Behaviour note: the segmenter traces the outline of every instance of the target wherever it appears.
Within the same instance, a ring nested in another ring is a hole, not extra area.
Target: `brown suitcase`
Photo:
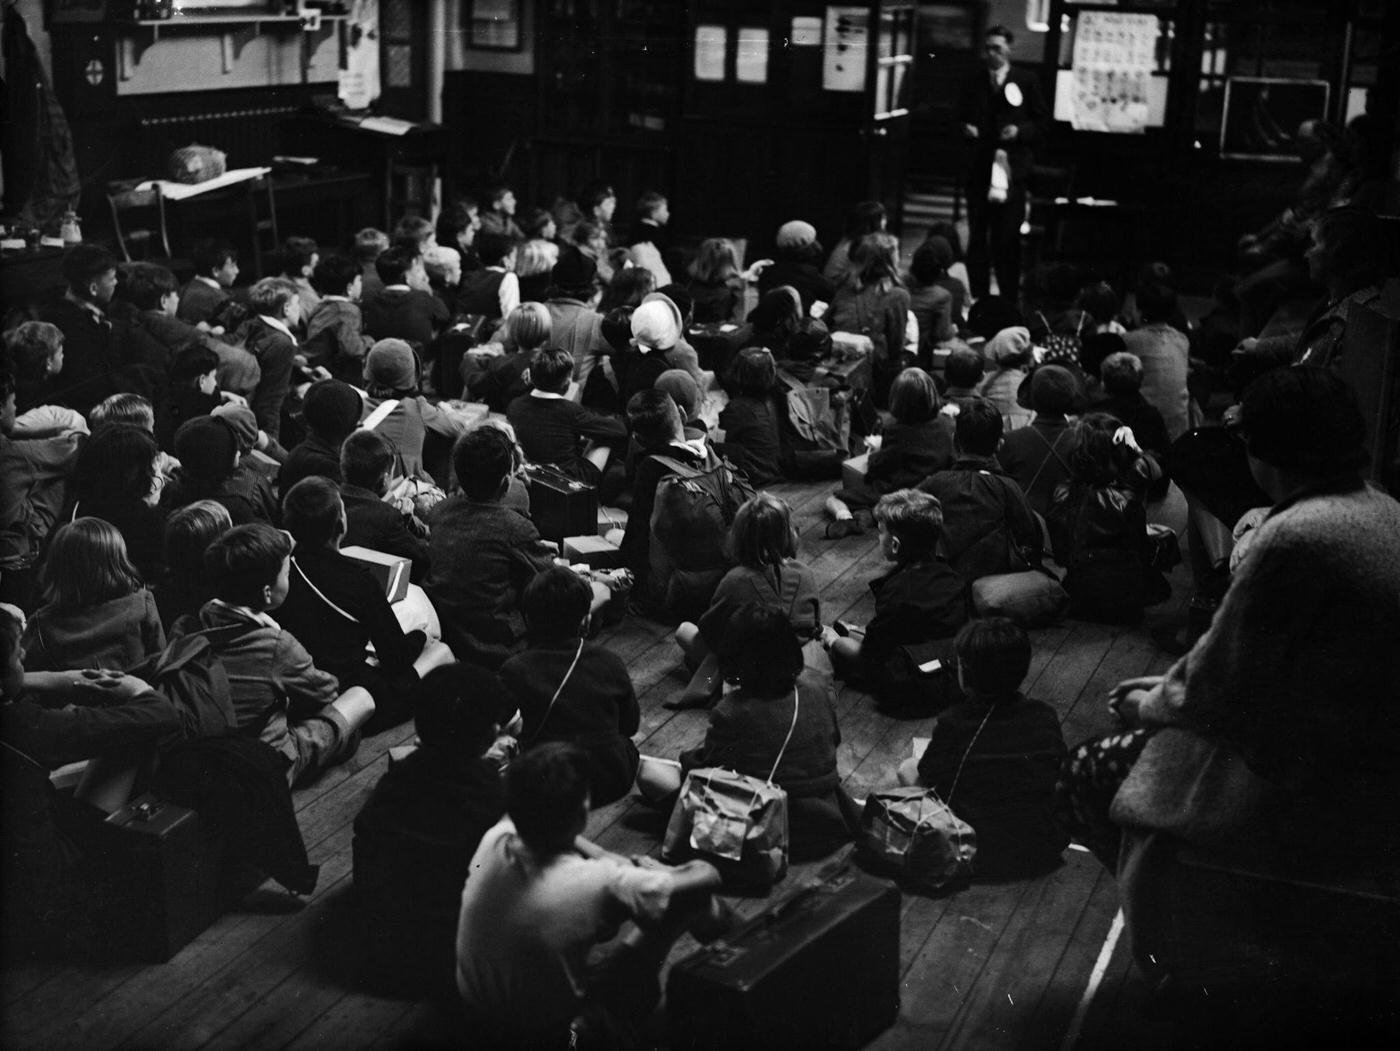
[[[894,884],[868,876],[848,862],[833,872],[812,876],[729,937],[712,943],[673,966],[666,989],[672,1048],[676,1051],[748,1048],[774,1049],[859,1048],[894,1023],[899,1007],[900,892]]]
[[[222,841],[210,832],[195,811],[145,794],[110,815],[102,825],[96,850],[99,870],[105,874],[110,897],[108,944],[112,955],[138,962],[165,962],[212,923],[220,913],[219,887],[222,853]]]

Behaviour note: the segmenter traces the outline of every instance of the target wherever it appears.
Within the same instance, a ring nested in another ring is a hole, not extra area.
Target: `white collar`
[[[702,458],[707,456],[707,446],[706,441],[703,437],[694,439],[677,439],[670,442],[669,447],[690,452]]]
[[[350,301],[347,296],[339,295],[325,295],[321,297],[321,302],[329,302]]]
[[[279,330],[295,341],[295,337],[291,331],[283,321],[266,315],[259,315],[260,319],[269,325]]]
[[[536,389],[533,389],[529,392],[531,397],[537,398],[543,400],[567,400],[566,396],[561,394],[552,392],[548,392]]]
[[[412,291],[412,288],[406,283],[395,283],[397,284],[386,285],[384,291],[394,290]]]
[[[201,275],[195,275],[195,280],[215,289],[222,290],[222,286],[217,280],[207,276]]]

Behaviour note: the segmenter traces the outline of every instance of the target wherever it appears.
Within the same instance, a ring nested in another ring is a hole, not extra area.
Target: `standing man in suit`
[[[970,231],[967,264],[973,298],[980,298],[989,292],[990,267],[995,266],[1000,294],[1014,302],[1018,294],[1020,279],[1020,228],[1024,217],[1027,187],[1033,164],[1033,150],[1044,134],[1049,113],[1035,75],[1010,67],[1013,33],[1001,25],[992,25],[984,36],[985,67],[966,79],[959,101],[958,118],[972,151],[965,186]]]

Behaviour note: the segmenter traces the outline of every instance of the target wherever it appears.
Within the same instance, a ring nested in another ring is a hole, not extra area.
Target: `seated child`
[[[362,282],[360,300],[361,304],[367,304],[383,291],[384,285],[377,272],[376,263],[378,256],[392,245],[389,236],[382,231],[371,227],[367,227],[357,232],[354,241],[354,252],[356,261],[361,270]]]
[[[375,340],[364,332],[364,322],[359,304],[363,286],[360,265],[343,255],[327,255],[318,262],[311,276],[311,284],[320,297],[319,303],[307,317],[304,351],[310,364],[325,366],[332,376],[352,383],[358,381],[363,369],[362,361]]]
[[[142,362],[157,368],[192,343],[200,344],[215,354],[219,363],[217,387],[243,396],[253,391],[260,377],[260,367],[252,354],[242,345],[235,345],[232,337],[222,330],[219,335],[178,316],[180,297],[175,276],[168,268],[149,263],[134,263],[126,265],[121,294],[137,313],[133,316],[129,335],[133,352]],[[241,306],[237,308],[240,318],[246,313]]]
[[[596,486],[614,448],[626,442],[626,426],[616,417],[601,415],[567,398],[573,371],[573,359],[569,352],[556,348],[535,351],[528,373],[533,390],[510,403],[506,414],[530,463],[554,465],[570,477]]]
[[[1025,326],[1016,325],[999,330],[987,341],[984,351],[985,360],[992,365],[994,371],[984,377],[977,390],[977,395],[993,403],[1003,417],[1005,430],[1010,431],[1030,423],[1031,413],[1017,402],[1017,394],[1033,362],[1033,347],[1029,331]]]
[[[426,526],[412,514],[406,514],[384,501],[396,463],[395,450],[386,438],[376,432],[361,429],[350,434],[341,445],[340,464],[342,479],[340,491],[347,518],[347,531],[341,543],[345,546],[359,546],[411,559],[411,580],[418,584],[426,574],[429,562]]]
[[[364,327],[366,332],[376,340],[391,338],[403,340],[416,345],[425,353],[435,338],[438,330],[450,320],[450,314],[445,304],[432,293],[421,254],[417,249],[399,243],[380,254],[374,264],[384,287],[382,291],[364,304]]]
[[[608,1046],[605,1034],[636,1032],[656,1008],[660,991],[658,972],[674,941],[688,926],[700,938],[718,934],[717,903],[710,898],[721,882],[716,868],[700,860],[678,867],[634,861],[606,852],[581,837],[588,820],[590,785],[588,757],[573,745],[550,742],[512,761],[505,774],[507,816],[486,833],[472,859],[461,902],[456,941],[456,980],[466,1024],[482,1047],[540,1048],[569,1046],[573,1024],[585,1028],[580,1045]],[[635,922],[595,967],[584,967],[591,949],[614,938],[624,920]]]
[[[335,676],[317,668],[305,648],[270,616],[282,605],[290,586],[292,539],[286,534],[264,523],[235,527],[210,545],[205,562],[215,596],[199,612],[199,626],[227,670],[239,731],[258,737],[285,757],[287,781],[291,786],[351,757],[358,747],[360,729],[374,713],[374,702],[365,690],[341,692]]]
[[[875,616],[864,629],[846,624],[823,629],[836,676],[869,690],[880,700],[892,680],[897,649],[951,637],[967,619],[967,582],[938,554],[945,519],[938,499],[917,490],[905,489],[883,496],[874,508],[882,555],[896,566],[889,574],[870,582],[875,602]]]
[[[174,434],[185,421],[196,417],[208,415],[223,402],[218,387],[218,357],[208,348],[198,344],[190,344],[176,354],[170,365],[168,386],[163,411],[158,414],[157,436],[163,451],[173,450]]]
[[[397,448],[400,469],[405,476],[416,475],[433,480],[424,462],[424,447],[430,433],[452,442],[467,429],[467,420],[432,403],[421,393],[419,360],[412,347],[402,339],[378,339],[365,359],[364,378],[368,396],[364,404],[366,419],[391,400],[398,404],[372,428],[387,438]]]
[[[339,379],[324,379],[313,383],[304,395],[302,414],[308,436],[289,452],[278,473],[279,490],[285,495],[302,478],[317,476],[328,478],[337,483],[341,482],[340,451],[342,442],[358,427],[364,405],[355,387]]]
[[[518,737],[525,752],[548,741],[570,742],[589,755],[593,806],[601,806],[623,797],[630,789],[637,773],[638,753],[631,737],[639,728],[640,710],[625,662],[603,646],[585,641],[593,592],[588,583],[569,568],[554,565],[540,573],[525,588],[522,603],[530,647],[502,664],[499,677],[517,703],[524,725]]]
[[[933,380],[924,369],[911,367],[901,371],[890,385],[889,406],[893,421],[885,427],[879,448],[868,455],[865,484],[852,489],[840,488],[827,499],[825,507],[834,520],[827,528],[826,535],[831,538],[860,533],[863,527],[854,517],[852,508],[869,509],[886,493],[916,486],[935,473],[950,466],[954,459],[953,443],[954,423],[952,416],[941,411],[942,403]]]
[[[983,576],[1019,571],[1040,560],[1042,544],[1041,528],[1018,485],[1004,474],[995,457],[1002,441],[1003,418],[997,407],[984,399],[976,399],[961,407],[956,419],[954,445],[957,457],[952,466],[932,475],[917,487],[937,497],[943,512],[943,550],[951,567],[969,582]]]
[[[1057,562],[1068,570],[1063,583],[1071,598],[1070,615],[1127,623],[1140,619],[1143,608],[1167,598],[1171,588],[1160,572],[1149,566],[1146,514],[1146,492],[1161,473],[1154,459],[1140,448],[1131,430],[1114,417],[1092,412],[1074,424],[1068,456],[1071,477],[1053,495],[1047,521]]]
[[[985,371],[985,358],[980,350],[969,347],[955,349],[949,354],[944,367],[944,378],[946,382],[944,396],[950,403],[957,404],[977,396]]]
[[[1104,358],[1100,366],[1100,374],[1104,399],[1093,406],[1094,411],[1112,415],[1133,431],[1135,438],[1144,450],[1155,458],[1160,466],[1164,463],[1171,444],[1165,421],[1160,411],[1143,397],[1141,390],[1143,378],[1143,363],[1137,355],[1124,351],[1119,351]]]
[[[978,841],[973,870],[981,877],[1014,878],[1041,873],[1056,865],[1069,839],[1052,816],[1053,791],[1066,748],[1055,709],[1043,701],[1027,699],[1018,689],[1031,663],[1031,643],[1024,630],[1007,618],[996,617],[968,622],[954,640],[959,681],[965,696],[935,718],[923,757],[906,760],[898,770],[900,784],[929,787],[974,829]]]
[[[89,424],[94,432],[106,426],[116,424],[127,424],[136,426],[152,436],[156,433],[156,416],[151,402],[139,394],[124,392],[111,395],[90,409],[88,414]],[[163,485],[169,483],[175,476],[181,463],[163,449],[157,454],[156,469]]]
[[[1079,388],[1075,375],[1062,365],[1049,364],[1036,367],[1029,380],[1031,406],[1035,411],[1035,417],[1029,425],[1007,434],[997,453],[998,463],[1022,490],[1030,507],[1042,516],[1047,512],[1051,496],[1058,485],[1068,477],[1067,455],[1070,443],[1070,425],[1065,415],[1073,408]]]
[[[675,347],[681,335],[682,318],[676,305],[666,297],[658,297],[642,303],[632,310],[627,322],[631,335],[630,345],[609,359],[616,376],[619,401],[625,407],[636,392],[651,389],[661,374],[676,366],[669,358],[669,351]]]
[[[463,357],[462,369],[464,382],[473,399],[486,403],[492,412],[505,412],[514,399],[530,391],[530,381],[526,376],[535,352],[551,341],[552,323],[550,312],[541,303],[523,303],[508,315],[503,326],[502,341],[503,354],[493,355],[486,350],[470,351]]]
[[[380,584],[367,567],[338,553],[346,528],[345,512],[336,485],[322,476],[302,478],[284,497],[284,524],[296,542],[296,553],[292,560],[288,594],[278,612],[278,622],[299,640],[319,668],[335,676],[342,689],[358,685],[369,691],[377,703],[374,715],[364,728],[368,735],[403,722],[413,715],[413,697],[420,680],[416,665],[420,658],[434,658],[440,643],[430,651],[424,631],[404,632]],[[373,645],[374,664],[368,662],[366,649]]]
[[[319,261],[319,247],[314,239],[300,236],[287,237],[277,254],[279,270],[278,276],[291,282],[296,286],[298,296],[301,301],[300,322],[292,327],[304,333],[304,324],[319,304],[321,297],[310,281]]]
[[[354,892],[368,944],[370,969],[419,994],[452,988],[456,918],[471,859],[485,833],[505,814],[505,797],[497,762],[484,756],[496,737],[502,710],[514,705],[494,674],[474,665],[454,664],[429,671],[416,691],[415,722],[419,747],[406,758],[391,762],[354,821]]]
[[[730,618],[738,607],[756,600],[786,611],[794,635],[803,647],[806,664],[825,671],[830,667],[820,647],[822,625],[818,590],[812,570],[796,558],[798,538],[791,521],[791,509],[784,500],[762,491],[739,508],[730,531],[729,546],[737,565],[722,578],[708,609],[697,623],[685,622],[677,629],[676,640],[694,673],[689,686],[677,700],[665,702],[667,708],[706,706],[719,696],[721,684],[717,654]]]
[[[524,647],[524,623],[519,610],[520,597],[529,581],[551,564],[551,552],[528,517],[503,505],[514,464],[514,447],[509,437],[497,427],[478,427],[459,438],[453,454],[454,467],[461,492],[438,504],[429,514],[431,569],[424,587],[442,619],[444,640],[459,658],[495,668]]]
[[[249,293],[249,303],[256,315],[247,325],[245,346],[259,361],[261,376],[249,399],[260,429],[275,439],[280,437],[284,404],[290,395],[299,344],[292,331],[300,324],[302,303],[294,282],[279,278],[265,278],[254,284]]]
[[[656,491],[662,479],[675,470],[660,458],[673,459],[686,467],[701,468],[719,465],[719,461],[704,439],[689,439],[684,435],[680,414],[673,399],[661,391],[650,389],[636,393],[627,406],[629,423],[643,453],[636,462],[628,522],[620,537],[609,534],[622,549],[624,563],[634,574],[639,599],[657,609],[676,601],[687,607],[698,606],[695,616],[706,607],[727,565],[716,564],[708,588],[703,580],[672,580],[681,576],[660,551],[654,560],[651,521]],[[723,536],[715,536],[707,546],[722,549]],[[653,574],[654,564],[663,571]]]
[[[5,333],[3,343],[13,365],[15,385],[15,409],[17,414],[22,415],[42,405],[48,404],[54,392],[52,379],[63,369],[63,333],[56,325],[40,321],[28,321]]]
[[[29,619],[23,635],[27,667],[32,671],[96,668],[127,670],[164,649],[166,642],[156,604],[141,575],[129,561],[121,534],[114,526],[98,518],[80,517],[59,527],[52,536],[39,574],[44,603]]]
[[[205,239],[196,243],[193,253],[194,276],[181,292],[177,308],[177,318],[207,330],[233,332],[246,316],[246,312],[232,300],[229,293],[239,273],[237,250],[230,242],[218,239]]]
[[[852,837],[844,815],[836,753],[841,734],[833,711],[834,691],[830,675],[804,665],[801,648],[784,610],[753,601],[733,611],[719,648],[719,668],[727,688],[711,711],[704,743],[679,755],[682,775],[699,767],[721,767],[777,784],[788,793],[791,857],[799,861],[827,854]]]
[[[515,240],[505,234],[484,230],[476,236],[474,247],[483,266],[463,275],[456,301],[456,308],[460,313],[483,316],[490,320],[508,317],[521,303],[519,280],[514,270],[517,249]]]
[[[213,542],[233,527],[231,516],[223,505],[211,500],[201,500],[173,511],[166,522],[164,537],[165,573],[155,589],[156,605],[167,633],[182,634],[193,628],[189,623],[180,624],[183,618],[195,618],[202,607],[213,595],[212,586],[204,565],[204,553]]]
[[[749,347],[739,353],[732,367],[731,396],[727,405],[720,413],[718,423],[724,434],[723,450],[739,468],[745,471],[755,486],[762,487],[782,480],[781,467],[780,414],[775,402],[776,384],[776,368],[772,354],[762,347]]]
[[[100,922],[110,904],[102,892],[110,874],[99,859],[82,848],[105,815],[89,804],[58,793],[49,781],[49,770],[80,760],[130,754],[132,747],[154,746],[179,734],[181,718],[172,702],[135,677],[114,673],[26,672],[22,616],[11,605],[0,606],[0,739],[6,746],[6,784],[0,805],[6,836],[6,849],[0,853],[0,879],[5,889],[0,905],[7,952],[15,958],[51,957],[63,960],[103,949]]]
[[[204,415],[188,421],[176,432],[174,444],[181,468],[162,494],[161,506],[168,512],[199,500],[211,499],[221,504],[228,510],[235,525],[257,522],[275,524],[281,519],[277,501],[265,477],[250,467],[240,465],[240,452],[233,428],[224,418]]]

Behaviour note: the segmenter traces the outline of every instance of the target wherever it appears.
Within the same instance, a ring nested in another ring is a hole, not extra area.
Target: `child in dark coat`
[[[527,459],[532,463],[554,465],[570,477],[597,486],[614,448],[623,446],[627,436],[625,424],[616,417],[599,414],[566,398],[573,371],[573,357],[565,350],[553,348],[535,351],[529,370],[529,379],[533,389],[510,402],[507,415]]]
[[[607,648],[585,641],[593,592],[588,583],[567,567],[554,566],[537,575],[525,589],[522,602],[529,636],[529,649],[502,664],[499,676],[518,704],[523,724],[519,737],[524,750],[548,741],[570,742],[588,754],[591,766],[591,800],[596,807],[623,797],[632,786],[638,767],[638,752],[630,736],[639,729],[640,709],[625,663]]]
[[[491,671],[469,664],[453,664],[430,672],[417,690],[416,723],[419,747],[404,759],[391,763],[354,821],[354,887],[374,972],[394,975],[396,987],[452,993],[455,932],[462,886],[467,878],[471,859],[483,835],[504,815],[505,799],[497,762],[483,756],[495,739],[503,709],[511,706],[508,695]]]
[[[719,416],[719,426],[723,429],[725,438],[724,451],[740,469],[745,471],[755,486],[762,487],[782,480],[781,467],[780,413],[775,403],[776,367],[770,351],[759,347],[750,347],[740,352],[733,367],[733,395]]]
[[[1025,631],[1007,618],[997,617],[969,622],[954,640],[959,681],[966,695],[935,718],[928,746],[920,759],[908,759],[898,768],[900,784],[930,787],[977,833],[977,850],[974,867],[978,876],[1012,878],[1043,872],[1057,863],[1068,839],[1051,814],[1054,786],[1066,749],[1055,709],[1043,701],[1028,699],[1018,690],[1031,662],[1031,644]]]
[[[342,689],[357,685],[366,688],[375,700],[375,714],[364,730],[369,735],[402,722],[413,715],[413,698],[420,681],[418,665],[442,661],[441,644],[431,645],[422,630],[404,632],[378,580],[363,566],[338,552],[346,530],[346,515],[337,487],[330,479],[314,476],[301,479],[285,495],[285,525],[298,544],[291,565],[288,594],[278,612],[278,622],[306,647],[317,667],[335,676]],[[374,646],[374,663],[370,664],[366,654],[368,643]]]
[[[711,712],[704,744],[679,755],[682,772],[702,767],[721,767],[775,783],[787,791],[791,834],[790,850],[795,861],[824,855],[852,837],[846,821],[847,801],[842,799],[836,751],[841,733],[833,711],[833,688],[830,676],[804,665],[801,648],[791,629],[787,611],[752,602],[733,612],[720,647],[720,669],[728,688]]]
[[[890,680],[898,648],[951,637],[967,619],[967,583],[937,552],[943,529],[943,514],[938,499],[917,490],[902,489],[881,498],[874,511],[884,557],[897,565],[892,572],[871,582],[877,614],[863,629],[848,625],[823,629],[837,676],[880,695]]]
[[[864,486],[838,489],[826,501],[826,510],[835,520],[827,529],[828,537],[839,537],[862,531],[851,510],[871,508],[883,495],[898,489],[917,486],[932,474],[950,466],[954,460],[953,438],[955,427],[953,417],[941,411],[942,403],[933,379],[923,369],[911,367],[902,371],[890,385],[889,404],[894,420],[885,427],[879,448],[869,454]]]

